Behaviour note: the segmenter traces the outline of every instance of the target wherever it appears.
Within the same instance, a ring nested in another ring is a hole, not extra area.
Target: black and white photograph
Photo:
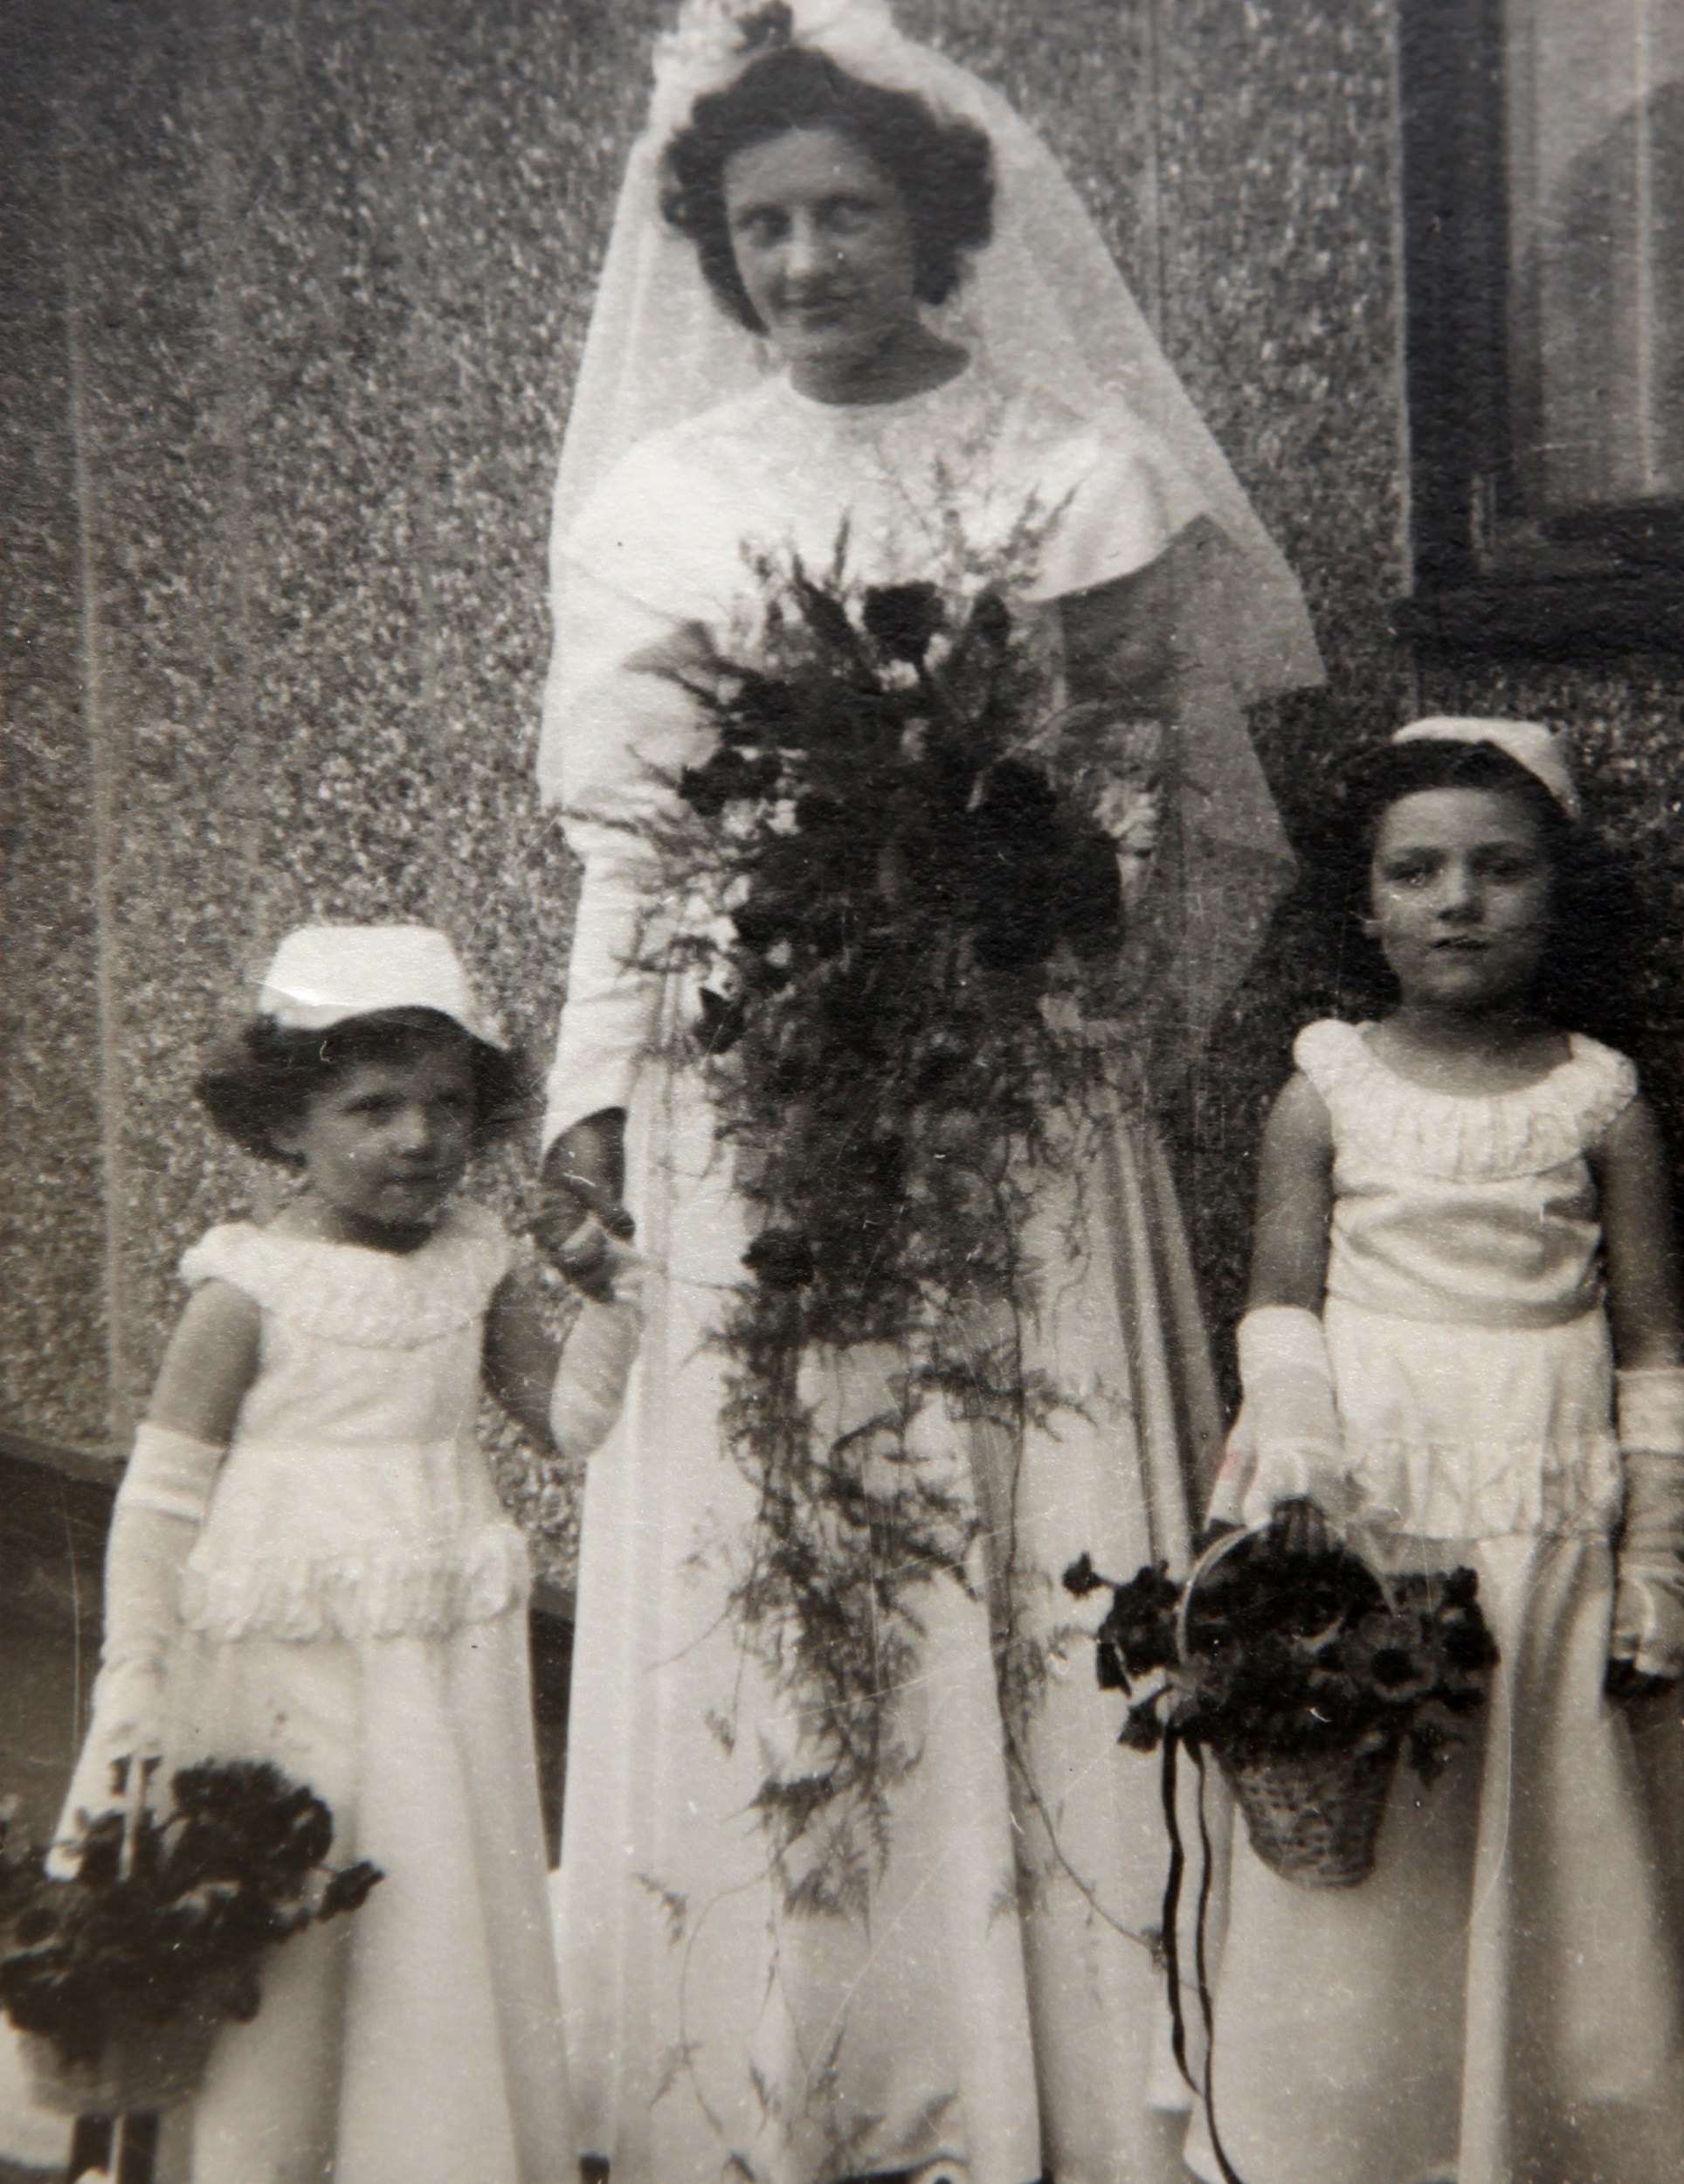
[[[1684,4],[1670,0],[0,0],[0,633],[5,970],[0,986],[0,2184],[1677,2184],[1684,2171]]]

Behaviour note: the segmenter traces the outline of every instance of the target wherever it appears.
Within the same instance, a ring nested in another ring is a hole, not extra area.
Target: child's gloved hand
[[[1362,1497],[1346,1474],[1330,1367],[1321,1323],[1314,1313],[1294,1306],[1264,1306],[1247,1312],[1237,1330],[1244,1403],[1230,1437],[1209,1512],[1212,1517],[1253,1525],[1273,1522],[1280,1504],[1314,1504],[1325,1538],[1342,1535],[1356,1517]]]
[[[147,1658],[131,1658],[102,1669],[95,1683],[90,1724],[62,1810],[56,1838],[46,1862],[55,1878],[72,1877],[80,1861],[76,1843],[84,1826],[123,1806],[131,1770],[138,1767],[149,1776],[157,1769],[164,1750],[165,1685],[162,1665]]]
[[[1628,1697],[1684,1675],[1684,1371],[1671,1368],[1617,1375],[1619,1438],[1625,1477],[1625,1509],[1617,1552],[1609,1689],[1615,1696]]]
[[[643,1329],[642,1293],[646,1265],[623,1245],[608,1239],[591,1291],[586,1294],[562,1353],[549,1409],[551,1436],[565,1455],[587,1455],[602,1444],[618,1419]]]

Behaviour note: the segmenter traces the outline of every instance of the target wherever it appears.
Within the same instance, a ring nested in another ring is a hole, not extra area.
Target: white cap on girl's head
[[[1573,822],[1582,817],[1580,799],[1560,740],[1551,730],[1538,723],[1499,718],[1436,716],[1410,723],[1391,737],[1394,745],[1418,741],[1489,744],[1500,750],[1539,780]]]
[[[507,1044],[494,1019],[480,1007],[451,942],[438,930],[418,925],[323,925],[299,928],[284,937],[264,978],[258,1010],[286,1028],[320,1031],[351,1018],[399,1009],[427,1009],[448,1017],[477,1040],[502,1050]]]

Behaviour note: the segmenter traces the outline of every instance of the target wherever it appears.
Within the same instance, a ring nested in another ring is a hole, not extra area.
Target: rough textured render
[[[536,812],[529,766],[548,642],[543,559],[553,465],[624,156],[643,102],[656,6],[594,0],[36,0],[10,10],[6,285],[5,696],[13,742],[9,816],[4,1424],[49,1441],[119,1447],[181,1296],[175,1262],[202,1228],[279,1186],[210,1138],[188,1095],[197,1049],[238,1011],[245,984],[285,927],[308,917],[420,916],[449,929],[511,1030],[542,1049],[560,1001],[575,881],[556,833]],[[1391,5],[1386,1],[1080,0],[1039,10],[989,0],[914,0],[902,19],[997,81],[1046,134],[1097,215],[1165,345],[1303,579],[1329,662],[1329,689],[1264,709],[1260,747],[1289,812],[1354,741],[1401,719],[1416,693],[1385,612],[1404,585]],[[1234,1304],[1256,1122],[1307,1004],[1289,931],[1252,979],[1177,1124],[1210,1301],[1219,1324]],[[1566,725],[1599,770],[1598,807],[1635,843],[1664,902],[1684,682],[1674,669],[1430,682],[1431,702],[1526,708]],[[505,1479],[556,1575],[567,1570],[572,1490],[503,1440]],[[481,1185],[518,1217],[531,1171],[511,1156]]]

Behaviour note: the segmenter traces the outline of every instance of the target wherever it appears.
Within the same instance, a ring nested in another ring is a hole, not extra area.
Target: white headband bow
[[[1535,722],[1475,716],[1433,716],[1411,723],[1391,739],[1395,745],[1426,741],[1468,744],[1486,744],[1500,750],[1543,784],[1570,820],[1578,821],[1583,814],[1580,799],[1559,738],[1544,726]]]
[[[885,0],[685,0],[674,29],[658,40],[653,60],[653,88],[647,127],[653,142],[662,145],[684,125],[697,98],[727,86],[756,57],[782,45],[821,48],[844,67],[894,88],[909,75],[909,67],[896,67],[897,58],[911,50],[895,27]]]
[[[266,975],[259,999],[258,1012],[289,1029],[321,1031],[352,1018],[407,1008],[429,1010],[451,1019],[474,1039],[501,1050],[507,1043],[497,1023],[480,1005],[459,957],[447,937],[435,929],[416,925],[323,925],[299,928],[284,937]]]

